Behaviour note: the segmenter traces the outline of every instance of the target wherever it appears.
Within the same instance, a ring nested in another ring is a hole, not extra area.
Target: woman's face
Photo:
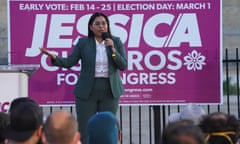
[[[108,30],[108,25],[106,19],[102,16],[98,16],[100,17],[96,17],[92,24],[91,26],[90,24],[90,28],[93,32],[96,38],[101,38],[101,36],[103,32],[107,32]]]

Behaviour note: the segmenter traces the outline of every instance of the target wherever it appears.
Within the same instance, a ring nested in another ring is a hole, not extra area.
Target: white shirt
[[[95,77],[103,77],[107,78],[108,76],[108,59],[107,54],[106,47],[104,43],[104,41],[100,43],[96,40],[96,57],[95,72]]]

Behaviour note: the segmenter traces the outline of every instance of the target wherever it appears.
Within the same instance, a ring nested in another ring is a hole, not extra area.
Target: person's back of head
[[[43,113],[41,108],[36,102],[29,98],[24,98],[24,101],[22,98],[18,98],[13,101],[13,104],[11,104],[9,113],[10,121],[4,132],[4,136],[12,143],[24,143],[28,142],[32,144],[34,144],[38,142],[41,136],[42,130],[43,117]]]
[[[170,123],[165,129],[164,129],[162,137],[162,144],[205,144],[204,135],[200,128],[196,125],[190,120],[180,120],[178,121]]]
[[[15,99],[11,102],[11,104],[9,109],[9,113],[12,113],[10,112],[14,109],[20,104],[28,102],[35,104],[37,103],[32,99],[28,97],[20,97]]]
[[[91,117],[88,123],[88,139],[89,143],[87,144],[117,144],[119,141],[119,128],[117,119],[115,115],[110,112],[99,112]]]
[[[43,139],[45,139],[42,141],[46,141],[47,144],[75,144],[80,143],[80,134],[78,131],[78,124],[74,116],[69,113],[70,112],[62,111],[56,111],[49,115],[44,125]]]
[[[0,144],[5,144],[6,143],[6,139],[3,134],[4,129],[6,128],[9,123],[9,115],[7,113],[1,112],[0,113]]]

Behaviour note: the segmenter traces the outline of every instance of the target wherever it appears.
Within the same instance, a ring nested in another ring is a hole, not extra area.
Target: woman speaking
[[[69,68],[77,64],[80,59],[81,61],[81,72],[74,91],[76,108],[77,118],[79,126],[79,130],[81,134],[81,138],[82,144],[87,144],[87,123],[90,117],[97,112],[106,111],[110,111],[116,115],[119,103],[119,97],[123,94],[124,90],[121,79],[119,74],[119,70],[125,70],[127,67],[127,62],[125,50],[124,46],[119,37],[112,36],[110,29],[109,20],[107,16],[103,13],[95,12],[90,18],[88,24],[88,36],[84,38],[80,38],[74,48],[71,54],[66,58],[61,57],[54,55],[54,53],[44,48],[40,48],[41,52],[49,56],[50,56],[53,65],[62,67]]]

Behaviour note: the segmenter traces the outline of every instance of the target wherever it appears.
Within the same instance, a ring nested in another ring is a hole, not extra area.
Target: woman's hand
[[[55,60],[56,59],[56,55],[54,54],[52,54],[54,53],[50,51],[45,48],[41,47],[39,48],[42,53],[47,55],[51,57],[51,59]]]
[[[114,44],[112,39],[108,38],[105,40],[105,43],[106,47],[111,47],[112,48],[112,52],[115,53],[116,53],[116,49],[114,48]]]

